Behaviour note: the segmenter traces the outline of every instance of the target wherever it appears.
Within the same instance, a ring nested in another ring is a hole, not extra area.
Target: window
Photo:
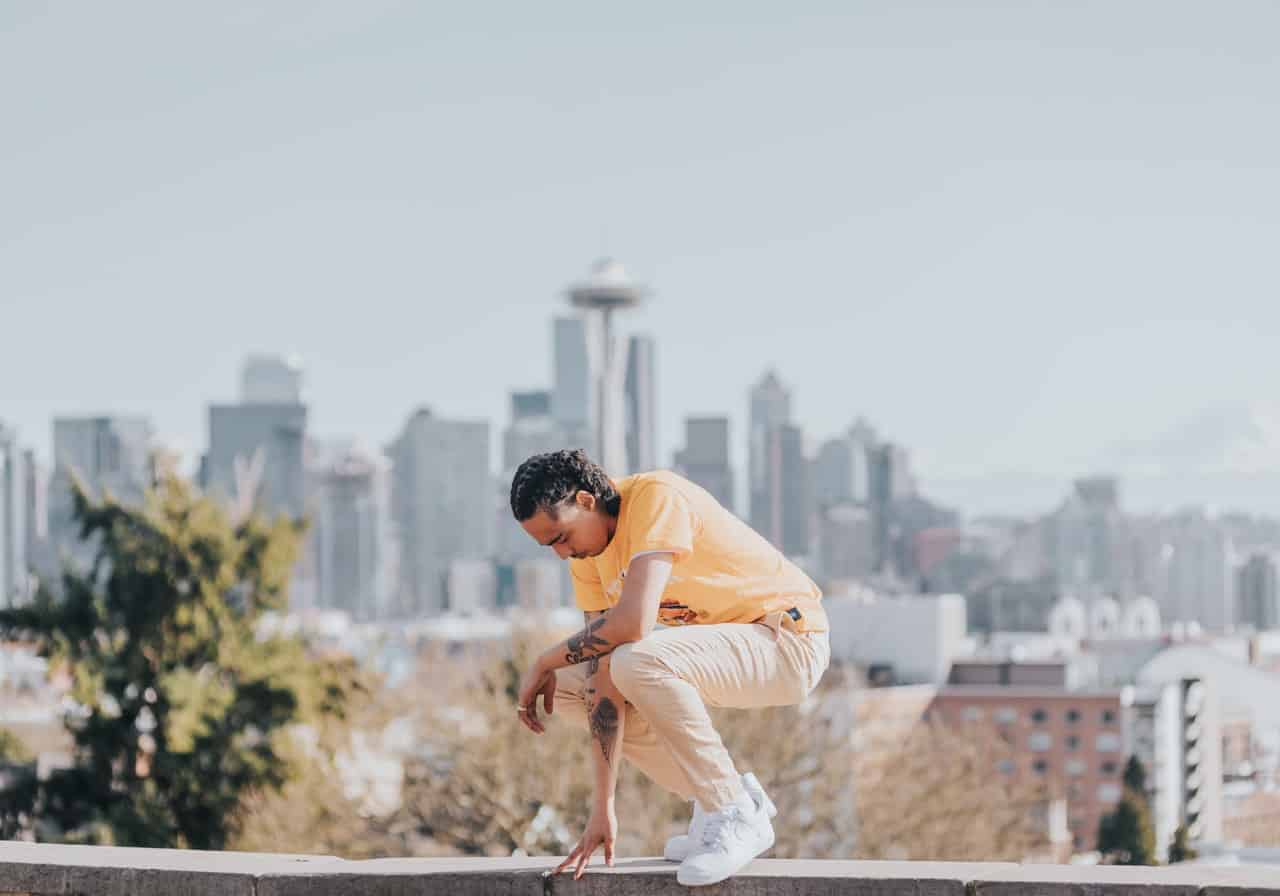
[[[1102,723],[1106,725],[1114,724],[1116,720],[1116,714],[1114,710],[1108,709],[1102,711],[1101,718]]]
[[[1072,758],[1065,761],[1064,768],[1067,774],[1073,776],[1079,776],[1084,774],[1087,768],[1086,764],[1083,760],[1076,758]]]
[[[1081,718],[1081,714],[1079,710],[1074,708],[1066,710],[1065,717],[1068,724],[1075,724],[1079,722]]]
[[[1031,716],[1033,723],[1038,724],[1042,724],[1047,721],[1048,714],[1044,708],[1037,708],[1032,711]]]
[[[980,707],[974,706],[966,706],[962,712],[962,719],[967,722],[974,722],[982,719],[983,715],[983,711]]]
[[[995,711],[994,716],[997,721],[1003,723],[1015,723],[1018,717],[1018,713],[1016,709],[1012,707],[1000,707]]]
[[[1112,733],[1102,733],[1097,735],[1095,744],[1097,752],[1116,752],[1120,750],[1120,738],[1118,734]]]
[[[1013,759],[1005,758],[998,761],[996,764],[997,771],[1002,774],[1008,775],[1014,773],[1016,769],[1016,763]]]
[[[1035,760],[1032,765],[1032,768],[1035,774],[1040,775],[1046,774],[1048,770],[1048,763],[1044,760]]]
[[[1075,751],[1079,749],[1080,743],[1080,738],[1074,735],[1066,736],[1065,743],[1067,751]]]
[[[1121,791],[1120,785],[1113,783],[1104,783],[1098,786],[1097,794],[1097,798],[1100,802],[1111,803],[1118,801]]]
[[[1112,761],[1106,761],[1101,764],[1100,769],[1103,775],[1115,775],[1118,770],[1118,766],[1116,762]]]
[[[1031,750],[1035,752],[1046,752],[1052,748],[1052,736],[1046,732],[1033,732],[1028,739],[1028,744]]]

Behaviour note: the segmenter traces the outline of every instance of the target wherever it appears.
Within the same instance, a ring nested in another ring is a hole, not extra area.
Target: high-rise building
[[[1133,542],[1126,518],[1119,508],[1119,483],[1112,477],[1091,477],[1077,480],[1074,485],[1074,492],[1046,522],[1053,569],[1058,582],[1067,587],[1099,586],[1121,596],[1133,592]]]
[[[391,594],[394,553],[390,535],[389,486],[390,465],[386,459],[352,439],[332,446],[321,460],[316,472],[312,535],[314,542],[318,607],[343,610],[357,620],[373,620],[382,616]]]
[[[1277,584],[1277,565],[1273,555],[1266,553],[1255,553],[1237,569],[1238,622],[1252,626],[1259,631],[1280,628],[1280,591]]]
[[[503,471],[510,476],[523,461],[536,454],[544,453],[568,447],[563,430],[552,414],[553,396],[548,390],[511,392],[511,420],[503,435]]]
[[[656,353],[653,337],[645,335],[634,335],[629,339],[625,380],[627,472],[646,472],[657,468]]]
[[[18,443],[16,431],[0,422],[0,607],[13,607],[25,602],[28,597],[30,576],[27,555],[26,487],[27,475],[25,469],[26,458]]]
[[[761,441],[762,504],[757,506],[761,526],[753,526],[785,554],[791,557],[807,556],[810,552],[810,530],[811,500],[810,467],[804,452],[803,434],[799,427],[789,424],[778,424],[763,430]]]
[[[79,418],[55,418],[53,425],[55,465],[48,496],[48,522],[52,556],[66,555],[74,564],[82,567],[91,561],[95,547],[80,540],[79,525],[74,518],[72,483],[74,475],[96,498],[108,493],[123,504],[140,504],[155,479],[151,454],[154,433],[150,420],[141,417],[103,416]]]
[[[777,544],[780,536],[775,540],[781,528],[780,515],[781,496],[770,493],[770,483],[779,481],[773,474],[776,463],[772,450],[775,441],[770,434],[772,430],[790,422],[791,406],[791,395],[774,370],[770,369],[750,391],[749,404],[748,459],[749,463],[748,486],[748,515],[751,526]]]
[[[590,421],[594,429],[595,458],[608,474],[617,476],[627,473],[626,414],[624,387],[626,353],[618,350],[613,325],[613,315],[620,311],[637,307],[649,291],[629,278],[623,266],[613,259],[602,259],[594,265],[587,279],[571,285],[566,292],[571,305],[582,310],[587,338],[587,354],[590,361]]]
[[[818,558],[821,574],[830,589],[832,582],[866,579],[876,572],[875,533],[871,512],[866,505],[847,501],[826,505],[818,513]]]
[[[436,417],[425,407],[412,414],[388,452],[392,460],[392,513],[400,546],[399,577],[390,615],[400,618],[436,615],[447,608],[448,574],[453,561],[483,559],[490,555],[493,517],[492,484],[489,468],[490,432],[488,422],[452,421]]]
[[[895,543],[898,533],[895,523],[895,505],[915,494],[914,478],[911,473],[908,453],[904,448],[892,443],[885,442],[874,445],[870,453],[868,471],[868,500],[876,536],[876,571],[889,571],[895,567]]]
[[[296,358],[282,358],[272,355],[250,355],[242,366],[241,391],[241,401],[245,403],[290,404],[302,404],[302,367]]]
[[[46,468],[41,464],[32,450],[28,449],[24,454],[24,515],[26,527],[25,550],[29,567],[34,570],[52,569],[53,565],[48,559],[49,550],[48,511],[48,474]]]
[[[1153,596],[1159,604],[1162,618],[1170,623],[1196,621],[1208,632],[1222,632],[1235,624],[1234,578],[1230,570],[1233,551],[1230,535],[1224,526],[1200,510],[1187,510],[1161,522],[1162,541],[1155,565]]]
[[[733,473],[730,460],[729,418],[721,416],[689,417],[685,419],[685,437],[684,448],[676,453],[673,464],[679,472],[708,491],[726,508],[732,512],[735,506]]]
[[[551,415],[563,435],[565,447],[585,449],[593,458],[598,452],[594,442],[591,364],[588,349],[587,321],[582,315],[569,317],[556,317],[553,321],[553,389],[551,395]]]
[[[871,452],[876,443],[875,432],[865,420],[860,418],[846,432],[822,445],[813,464],[814,503],[819,507],[844,502],[867,503],[870,498],[870,470]]]
[[[255,402],[211,405],[209,409],[209,447],[204,466],[204,485],[209,492],[227,500],[243,501],[252,494],[254,506],[270,515],[283,514],[300,519],[306,510],[305,450],[307,407],[303,404]]]

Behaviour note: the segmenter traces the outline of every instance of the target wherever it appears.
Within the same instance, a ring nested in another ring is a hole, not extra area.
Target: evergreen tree
[[[109,496],[92,500],[79,482],[74,485],[74,509],[83,537],[97,547],[91,569],[65,571],[57,595],[42,586],[32,605],[0,612],[0,632],[36,642],[42,656],[70,671],[75,709],[65,720],[75,742],[73,765],[41,783],[19,778],[0,794],[0,834],[23,828],[42,840],[158,847],[222,848],[235,827],[242,797],[257,790],[279,788],[289,775],[281,740],[289,726],[314,714],[341,713],[352,684],[349,666],[311,661],[299,639],[272,636],[264,626],[269,614],[285,608],[289,576],[302,526],[282,518],[272,523],[257,516],[234,522],[217,502],[196,493],[176,475],[166,473],[141,507],[126,507]]]
[[[1145,771],[1137,757],[1130,757],[1123,774],[1125,786],[1122,797],[1113,811],[1099,819],[1098,849],[1109,863],[1127,865],[1156,865],[1155,842],[1145,790]]]
[[[1181,824],[1175,830],[1168,852],[1168,863],[1173,864],[1196,858],[1199,854],[1189,843],[1189,834],[1185,824]]]
[[[1123,786],[1127,790],[1145,797],[1146,791],[1146,774],[1145,769],[1140,760],[1135,756],[1131,755],[1127,761],[1122,776]]]

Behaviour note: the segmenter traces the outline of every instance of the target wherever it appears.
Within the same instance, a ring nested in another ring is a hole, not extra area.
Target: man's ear
[[[596,508],[596,499],[594,495],[587,491],[583,490],[578,490],[575,496],[575,500],[577,504],[583,511],[590,512]]]

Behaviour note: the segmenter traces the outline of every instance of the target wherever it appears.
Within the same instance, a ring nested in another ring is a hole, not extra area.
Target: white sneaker
[[[667,840],[664,849],[664,857],[667,861],[683,862],[692,850],[692,846],[700,841],[702,824],[706,814],[695,799],[693,814],[687,834],[677,835]],[[763,803],[769,819],[777,816],[777,808],[764,791],[754,773],[742,774],[741,779],[745,790],[758,803]]]
[[[677,872],[677,883],[686,886],[699,886],[717,883],[730,877],[774,844],[774,831],[763,801],[748,794],[752,808],[736,804],[715,812],[706,813],[701,834],[694,851],[682,862]]]

